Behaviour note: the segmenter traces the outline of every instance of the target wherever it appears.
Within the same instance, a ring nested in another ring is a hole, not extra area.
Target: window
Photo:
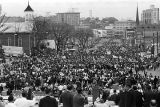
[[[18,46],[21,47],[22,47],[22,38],[20,36],[18,39]]]
[[[8,46],[11,46],[11,39],[12,38],[8,37]]]

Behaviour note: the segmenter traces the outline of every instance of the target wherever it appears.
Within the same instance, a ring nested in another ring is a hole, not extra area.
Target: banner
[[[23,47],[9,46],[2,46],[3,51],[4,49],[4,54],[7,55],[11,55],[16,56],[24,54],[23,53]]]

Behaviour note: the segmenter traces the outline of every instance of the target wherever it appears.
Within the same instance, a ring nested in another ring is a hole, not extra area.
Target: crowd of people
[[[1,72],[0,83],[4,83],[5,85],[2,84],[0,87],[0,94],[5,90],[7,90],[8,99],[9,103],[13,101],[15,96],[14,91],[17,90],[21,90],[23,98],[25,97],[25,100],[33,100],[36,92],[42,92],[46,97],[41,99],[38,103],[40,107],[49,107],[53,104],[56,107],[62,103],[64,107],[82,107],[86,104],[93,106],[93,105],[98,107],[98,104],[114,105],[118,105],[120,107],[160,107],[160,90],[159,83],[160,85],[160,80],[159,76],[154,76],[151,74],[147,74],[146,69],[156,69],[159,65],[158,58],[143,58],[143,62],[140,57],[135,58],[135,60],[133,63],[133,57],[132,59],[126,56],[122,57],[114,58],[109,55],[105,54],[101,51],[95,51],[88,53],[74,52],[66,53],[62,56],[57,55],[53,54],[53,55],[39,53],[33,56],[28,56],[8,57],[8,61],[5,63],[3,63],[3,67],[1,67]],[[18,99],[14,100],[16,107],[22,106],[16,104]],[[54,98],[48,96],[53,96],[58,99],[58,103]],[[34,103],[29,102],[30,105]],[[87,99],[91,97],[93,99]],[[51,99],[54,102],[50,102]],[[29,107],[28,105],[23,107]]]

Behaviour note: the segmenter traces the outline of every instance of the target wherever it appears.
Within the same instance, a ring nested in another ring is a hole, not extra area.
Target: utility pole
[[[157,54],[158,56],[158,51],[159,43],[158,38],[159,40],[158,35],[158,30],[157,33]]]
[[[154,32],[153,35],[153,57],[154,55],[154,48],[155,50],[154,43],[155,45],[154,40]]]

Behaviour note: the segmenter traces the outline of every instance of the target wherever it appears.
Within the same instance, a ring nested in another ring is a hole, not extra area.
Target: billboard
[[[23,53],[23,47],[10,46],[6,46],[2,45],[2,49],[4,50],[4,54],[8,56],[10,55],[15,56],[22,55]]]

